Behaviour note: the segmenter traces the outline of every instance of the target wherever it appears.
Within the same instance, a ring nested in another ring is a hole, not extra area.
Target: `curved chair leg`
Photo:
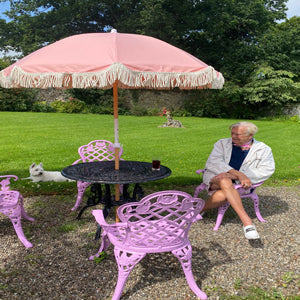
[[[106,233],[104,231],[102,234],[102,240],[101,245],[97,253],[98,254],[93,255],[89,257],[89,260],[93,260],[95,257],[99,257],[101,252],[106,251],[108,247],[110,244],[109,238],[108,237]]]
[[[123,250],[118,249],[120,248],[115,247],[114,250],[115,256],[118,266],[118,280],[112,300],[119,300],[122,294],[123,289],[125,285],[127,279],[130,273],[135,266],[135,265],[139,263],[142,258],[145,257],[146,253],[132,253],[126,252]]]
[[[71,211],[75,211],[80,206],[84,193],[86,189],[90,184],[91,183],[85,182],[77,181],[77,186],[78,192],[76,202],[74,206],[71,210]]]
[[[259,196],[258,198],[257,194],[253,194],[251,197],[253,201],[254,205],[255,212],[257,217],[260,222],[266,222],[261,215],[259,208]]]
[[[200,290],[195,281],[192,271],[192,248],[190,244],[185,247],[181,249],[177,250],[173,250],[172,253],[177,257],[180,262],[186,277],[186,279],[192,291],[201,299],[207,299],[207,295],[202,291]]]
[[[230,205],[230,204],[231,203],[227,202],[226,203],[219,207],[218,210],[218,214],[215,226],[213,229],[215,231],[217,231],[218,230],[220,225],[221,225],[224,215]]]
[[[32,243],[29,242],[25,236],[21,225],[21,216],[17,217],[9,217],[14,227],[16,233],[19,239],[23,244],[26,248],[29,248],[33,246]]]
[[[21,201],[21,217],[22,217],[27,220],[30,221],[34,221],[34,218],[33,218],[29,216],[28,215],[25,210],[23,206],[23,197],[21,194],[19,197]]]

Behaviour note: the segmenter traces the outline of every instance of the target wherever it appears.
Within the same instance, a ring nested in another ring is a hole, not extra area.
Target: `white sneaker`
[[[244,233],[246,238],[249,239],[259,239],[259,235],[254,225],[250,225],[243,227]]]

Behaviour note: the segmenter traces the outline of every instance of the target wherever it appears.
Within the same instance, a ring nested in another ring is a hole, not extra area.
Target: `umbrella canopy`
[[[113,33],[94,33],[74,35],[44,47],[28,55],[0,72],[0,86],[8,88],[16,87],[37,88],[47,88],[51,87],[60,88],[100,88],[104,89],[111,88],[117,80],[119,88],[140,88],[163,89],[178,87],[182,89],[204,88],[222,88],[224,81],[223,76],[215,70],[197,58],[184,51],[158,39],[142,35],[111,32]]]

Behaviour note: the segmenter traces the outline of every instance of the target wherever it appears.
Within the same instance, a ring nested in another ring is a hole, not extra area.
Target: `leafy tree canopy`
[[[119,32],[139,33],[153,36],[185,49],[216,67],[223,66],[225,58],[227,60],[237,47],[239,49],[251,45],[256,41],[256,37],[266,30],[276,21],[285,17],[285,0],[173,0],[106,0],[102,1],[94,0],[71,0],[67,1],[59,0],[0,0],[2,2],[10,2],[11,8],[6,14],[12,20],[5,25],[1,21],[1,35],[6,44],[11,46],[25,55],[45,45],[70,35],[89,32],[102,32],[111,28],[117,28]],[[227,64],[231,65],[231,61]]]
[[[120,32],[125,32],[145,34],[153,36],[162,39],[175,45],[179,46],[181,37],[188,33],[191,29],[195,29],[197,12],[194,10],[195,6],[193,1],[189,0],[182,1],[178,0],[144,0],[140,1],[134,0],[127,1],[117,0],[106,0],[102,1],[94,0],[72,0],[68,1],[56,0],[49,1],[41,0],[34,1],[28,0],[20,0],[18,1],[10,0],[11,8],[6,14],[12,20],[5,25],[5,29],[1,33],[5,40],[2,45],[6,44],[11,46],[25,55],[47,44],[71,35],[90,32],[103,32],[112,28],[116,28]],[[0,27],[4,29],[3,19]],[[8,1],[2,0],[3,3]]]
[[[259,63],[268,63],[275,70],[286,70],[292,72],[296,75],[297,80],[299,80],[300,68],[300,17],[294,17],[290,19],[276,25],[272,27],[263,34],[259,40],[259,48],[260,52],[259,56],[261,61]]]
[[[199,2],[200,20],[199,30],[192,32],[188,42],[194,50],[196,55],[222,72],[227,79],[239,81],[243,84],[254,69],[257,56],[257,43],[258,39],[266,30],[275,25],[277,20],[285,19],[286,4],[287,0],[270,1],[272,0],[254,0],[250,1],[246,0],[204,0]]]
[[[275,70],[271,67],[267,66],[262,66],[257,69],[256,73],[253,77],[252,81],[244,86],[245,96],[250,103],[265,102],[274,106],[283,105],[287,103],[290,103],[299,101],[300,88],[300,84],[293,81],[294,74],[291,72],[283,70]]]

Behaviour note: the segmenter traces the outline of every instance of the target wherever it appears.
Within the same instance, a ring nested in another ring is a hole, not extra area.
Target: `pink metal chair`
[[[85,145],[79,147],[78,152],[80,156],[80,159],[76,160],[73,164],[81,163],[82,162],[103,161],[108,160],[106,161],[111,161],[115,160],[115,156],[113,143],[109,141],[105,140],[95,140]],[[77,186],[78,192],[76,202],[74,206],[71,210],[74,211],[80,206],[84,193],[87,187],[92,184],[88,182],[77,181]],[[124,149],[120,148],[119,153],[120,158]]]
[[[0,177],[0,178],[4,178],[0,182],[1,187],[0,194],[0,212],[9,217],[14,227],[16,233],[21,242],[22,242],[27,249],[33,246],[26,238],[23,231],[21,223],[21,217],[22,217],[30,221],[34,221],[34,219],[28,216],[25,211],[23,205],[23,197],[18,191],[10,190],[9,186],[11,177],[12,179],[13,177],[15,181],[18,180],[18,177],[14,175],[4,175]]]
[[[249,197],[253,200],[255,212],[257,217],[260,222],[266,222],[261,215],[259,208],[259,198],[257,194],[256,193],[256,188],[263,184],[265,182],[259,182],[261,183],[253,184],[250,188],[246,189],[239,185],[238,184],[234,185],[235,189],[237,189],[239,193],[241,198],[245,198]],[[222,222],[225,213],[228,208],[229,208],[230,204],[231,203],[227,202],[218,208],[218,214],[215,226],[213,229],[214,231],[218,230]],[[198,197],[198,194],[202,191],[207,189],[207,185],[206,184],[202,182],[196,189],[194,195],[194,197]],[[205,169],[201,169],[196,171],[197,174],[204,173]]]
[[[100,255],[107,249],[111,242],[114,246],[115,257],[118,265],[118,280],[112,300],[119,300],[127,279],[134,266],[148,253],[158,253],[171,251],[179,260],[185,274],[188,283],[193,292],[201,299],[207,299],[206,294],[199,289],[194,279],[192,271],[192,248],[188,236],[189,231],[191,224],[199,219],[199,213],[205,204],[204,200],[197,198],[192,198],[192,196],[184,192],[178,191],[165,191],[154,193],[145,197],[139,202],[133,202],[120,206],[117,212],[121,222],[113,224],[107,224],[104,218],[102,210],[93,210],[93,214],[99,225],[103,228],[102,237],[102,243],[97,254],[90,257],[91,260]]]

